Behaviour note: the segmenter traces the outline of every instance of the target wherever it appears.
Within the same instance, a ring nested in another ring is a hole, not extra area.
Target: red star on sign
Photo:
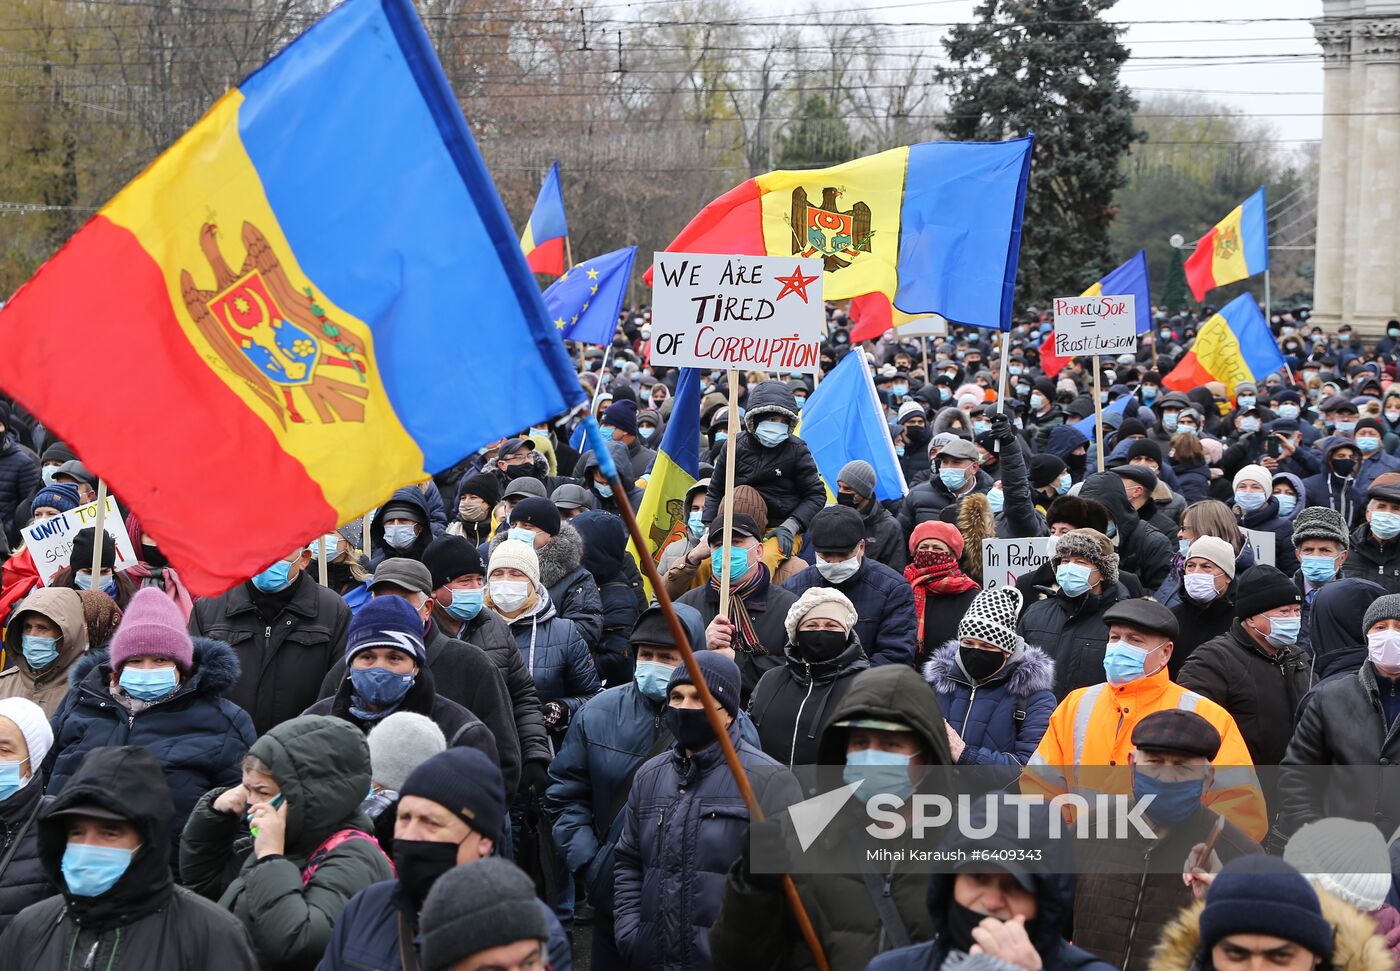
[[[782,276],[773,277],[779,282],[783,283],[783,287],[774,300],[780,300],[788,294],[794,294],[801,298],[804,303],[808,303],[808,297],[806,291],[807,286],[819,279],[819,274],[808,277],[803,275],[800,266],[795,268],[792,275],[786,277]]]

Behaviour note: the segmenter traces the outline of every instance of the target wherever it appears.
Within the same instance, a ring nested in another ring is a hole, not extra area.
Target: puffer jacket
[[[711,968],[710,929],[718,913],[727,871],[743,851],[750,815],[716,742],[687,756],[678,744],[643,764],[634,777],[616,850],[614,921],[616,944],[628,968],[638,971]],[[728,732],[764,813],[777,813],[802,799],[799,785],[786,769],[743,738],[736,719]]]
[[[791,518],[800,532],[805,532],[816,513],[826,505],[826,491],[808,446],[799,438],[793,435],[772,449],[762,446],[754,434],[757,423],[767,415],[780,415],[796,426],[799,414],[792,391],[782,382],[766,381],[749,390],[747,410],[735,446],[734,486],[749,485],[762,493],[768,507],[767,529],[775,529]],[[702,519],[707,525],[715,520],[719,503],[723,499],[727,450],[720,451],[715,461]]]
[[[1326,891],[1315,887],[1320,901],[1323,916],[1334,929],[1332,960],[1324,965],[1332,971],[1392,971],[1395,961],[1387,949],[1384,939],[1375,933],[1375,923],[1370,917]],[[1164,929],[1158,946],[1149,964],[1148,971],[1197,971],[1211,966],[1210,955],[1201,952],[1199,923],[1204,901],[1192,904]]]
[[[924,666],[924,676],[933,688],[946,722],[956,730],[966,744],[957,764],[1024,766],[1034,753],[1049,724],[1050,717],[1056,705],[1054,686],[1055,664],[1043,650],[1023,644],[1007,661],[1002,669],[982,684],[975,684],[958,663],[959,641],[953,640],[941,647]]]
[[[8,863],[0,873],[0,933],[25,908],[51,895],[55,889],[44,869],[38,853],[38,816],[43,807],[54,800],[44,797],[42,769],[40,767],[24,786],[0,802],[0,860],[10,853],[16,839],[20,840]]]
[[[853,859],[848,826],[864,827],[869,821],[862,805],[853,815],[827,826],[809,851],[823,859],[846,860],[845,864],[820,873],[793,873],[793,880],[833,971],[861,971],[878,954],[891,948],[865,882],[864,852]],[[775,971],[803,971],[816,967],[777,881],[755,878],[740,860],[729,869],[720,910],[709,938],[715,968],[721,971],[748,971],[759,968]],[[835,724],[854,718],[887,720],[909,725],[918,737],[930,765],[951,764],[946,726],[931,689],[913,669],[900,665],[885,665],[860,673],[837,705],[829,710],[822,729],[817,762],[835,767],[844,764],[848,729]],[[936,930],[927,905],[930,875],[899,866],[876,872],[913,942],[931,940]],[[789,823],[782,821],[787,843],[797,845]]]
[[[858,618],[855,631],[873,666],[892,663],[912,665],[916,656],[918,627],[911,586],[902,574],[866,556],[853,577],[838,585],[830,583],[822,577],[816,566],[809,567],[785,583],[784,587],[798,597],[811,587],[837,589],[848,598],[856,609]]]
[[[1382,586],[1387,593],[1400,593],[1400,538],[1383,541],[1379,540],[1371,531],[1368,523],[1363,522],[1352,534],[1349,554],[1340,571],[1340,576],[1371,580]]]
[[[931,478],[913,487],[902,501],[898,515],[898,523],[906,536],[912,534],[914,527],[924,522],[936,521],[947,507],[959,501],[935,473]],[[974,488],[962,496],[974,493],[988,493],[994,484],[994,480],[984,472],[977,470]]]
[[[522,763],[534,760],[548,761],[554,756],[543,718],[541,702],[531,674],[517,646],[509,624],[492,610],[483,607],[474,618],[457,629],[456,637],[482,649],[504,678],[520,743]]]
[[[0,698],[24,697],[38,704],[50,718],[67,695],[72,667],[83,657],[90,646],[81,598],[76,590],[64,587],[40,587],[24,599],[5,629],[4,645],[7,659],[13,659],[13,663],[0,674]],[[30,611],[43,616],[60,629],[61,639],[57,646],[59,656],[47,666],[37,671],[30,667],[22,652],[23,625],[19,615]]]
[[[25,504],[36,492],[41,482],[39,464],[34,454],[18,444],[12,435],[6,431],[0,438],[0,520],[3,524],[10,550],[17,548],[20,541],[19,529],[30,519],[30,511]]]
[[[1061,590],[1026,607],[1018,623],[1018,631],[1026,642],[1042,649],[1055,664],[1055,695],[1059,701],[1075,689],[1102,683],[1105,677],[1103,665],[1109,628],[1102,616],[1108,608],[1127,596],[1127,591],[1120,582],[1112,585],[1104,584],[1101,594],[1086,593],[1079,598],[1068,598]],[[1103,473],[1116,479],[1114,473]]]
[[[546,590],[537,586],[538,603],[510,623],[510,628],[527,669],[531,672],[540,701],[560,700],[574,713],[601,688],[589,649],[572,621],[558,617]]]
[[[624,684],[631,679],[633,671],[633,652],[629,637],[646,603],[639,580],[635,588],[624,566],[632,562],[627,553],[628,536],[622,520],[607,513],[590,511],[577,516],[571,524],[583,538],[583,566],[596,584],[601,606],[601,634],[593,647],[600,676],[608,687]]]
[[[313,874],[303,877],[312,856],[332,835],[350,830],[371,835],[372,825],[359,810],[371,781],[369,750],[361,732],[343,720],[320,716],[302,716],[278,726],[258,739],[249,753],[267,764],[286,801],[285,849],[282,856],[258,860],[241,813],[219,813],[212,806],[225,789],[213,789],[202,798],[190,816],[181,839],[180,880],[188,888],[230,910],[249,931],[262,968],[289,971],[314,968],[327,947],[332,926],[348,899],[372,884],[393,878],[392,866],[373,839],[349,838],[322,855]]]
[[[1210,488],[1211,482],[1210,467],[1205,461],[1189,464],[1177,460],[1173,467],[1178,481],[1178,491],[1184,498],[1188,504],[1210,498]]]
[[[1146,591],[1156,591],[1170,574],[1175,542],[1141,519],[1127,499],[1122,478],[1114,472],[1100,472],[1086,478],[1080,491],[1080,498],[1097,500],[1108,508],[1111,522],[1116,524],[1116,539],[1121,571],[1133,573]]]
[[[224,696],[239,678],[239,663],[231,647],[221,642],[199,637],[194,642],[193,669],[170,697],[150,703],[143,710],[131,711],[128,700],[118,701],[109,690],[112,675],[107,650],[90,653],[72,668],[70,692],[52,718],[54,742],[45,761],[48,794],[59,795],[90,751],[105,746],[140,745],[156,757],[164,771],[174,805],[172,852],[178,852],[178,835],[195,804],[208,789],[236,785],[241,779],[241,761],[256,738],[250,716]]]
[[[434,532],[436,525],[430,512],[428,499],[425,493],[416,486],[409,486],[398,489],[376,512],[371,522],[371,539],[372,547],[371,566],[375,567],[387,557],[400,557],[421,560],[423,553],[434,537],[445,529],[447,520],[443,517],[440,529]],[[384,542],[384,521],[383,510],[391,502],[407,503],[415,507],[422,515],[424,524],[411,546],[407,550],[390,549]],[[442,515],[441,495],[437,496],[438,512]],[[433,492],[437,495],[435,486]]]
[[[853,631],[844,650],[834,660],[813,664],[802,659],[795,646],[790,643],[785,649],[785,663],[766,672],[760,679],[750,699],[747,710],[757,729],[761,748],[772,758],[788,766],[813,764],[816,760],[819,736],[827,711],[838,704],[857,675],[870,667],[858,634]]]
[[[604,610],[598,587],[592,575],[583,565],[585,546],[584,539],[572,523],[564,523],[559,534],[536,551],[539,563],[540,581],[547,589],[558,616],[573,622],[590,650],[597,650],[604,626]],[[491,553],[509,537],[503,530],[493,538],[490,544]],[[489,554],[483,557],[483,563],[489,562]]]
[[[39,862],[50,885],[64,888],[61,869],[70,818],[54,814],[77,806],[95,804],[135,823],[142,840],[123,876],[104,894],[85,897],[60,892],[33,905],[15,918],[0,937],[0,953],[10,965],[33,971],[75,971],[79,968],[131,971],[158,968],[164,971],[252,971],[258,966],[246,931],[228,912],[173,883],[170,856],[173,805],[161,769],[151,754],[138,746],[102,749],[99,755],[85,761],[63,792],[42,810],[37,822]]]
[[[1271,496],[1261,508],[1247,513],[1235,506],[1242,528],[1263,532],[1272,532],[1275,536],[1275,563],[1278,569],[1290,575],[1298,569],[1300,565],[1292,539],[1293,524],[1291,520],[1282,516],[1279,512],[1277,499]]]

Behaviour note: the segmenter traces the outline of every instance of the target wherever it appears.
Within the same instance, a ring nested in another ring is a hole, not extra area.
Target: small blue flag
[[[551,319],[561,338],[578,342],[606,346],[612,343],[634,262],[636,246],[629,246],[575,265],[544,291],[543,298]]]
[[[850,353],[824,378],[808,398],[795,433],[806,443],[829,490],[834,492],[840,470],[850,461],[860,459],[869,462],[876,472],[875,497],[881,501],[904,498],[908,490],[864,353]]]
[[[1096,414],[1089,415],[1072,426],[1092,442],[1095,438],[1096,424]],[[1131,395],[1122,395],[1102,410],[1104,414],[1115,413],[1122,414],[1131,400]]]

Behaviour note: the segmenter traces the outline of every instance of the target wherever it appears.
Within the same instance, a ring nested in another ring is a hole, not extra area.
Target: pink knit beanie
[[[180,609],[164,592],[151,586],[137,591],[130,601],[109,646],[110,664],[113,671],[119,670],[128,659],[141,654],[172,659],[184,674],[189,675],[193,660],[193,645]]]

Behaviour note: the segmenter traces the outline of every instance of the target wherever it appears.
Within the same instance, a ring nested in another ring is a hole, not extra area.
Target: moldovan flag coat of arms
[[[1268,241],[1266,195],[1265,188],[1261,187],[1200,238],[1192,255],[1185,260],[1184,270],[1194,298],[1200,303],[1211,289],[1255,275],[1268,270]]]
[[[829,301],[882,293],[900,314],[940,314],[950,322],[1009,331],[1025,197],[1033,139],[1028,137],[1004,142],[933,142],[901,147],[825,169],[777,171],[756,176],[709,203],[665,249],[677,252],[811,257],[824,262],[823,297]]]
[[[346,0],[214,105],[206,115],[74,235],[0,311],[0,384],[77,452],[136,513],[195,593],[217,594],[409,484],[452,464],[488,441],[539,423],[585,400],[493,184],[410,0]]]

